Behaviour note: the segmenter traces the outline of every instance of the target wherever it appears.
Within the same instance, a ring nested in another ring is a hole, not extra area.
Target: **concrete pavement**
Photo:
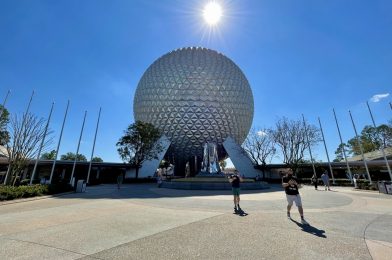
[[[316,192],[312,187],[304,187],[301,192],[306,218],[311,226],[304,226],[299,223],[300,219],[296,207],[292,209],[292,220],[287,219],[285,211],[286,205],[284,193],[278,185],[262,191],[243,191],[241,198],[241,207],[249,214],[243,217],[233,214],[232,196],[229,191],[207,191],[158,189],[153,185],[123,185],[119,191],[115,185],[102,185],[88,188],[87,192],[8,204],[0,204],[0,259],[197,259],[392,259],[392,196],[373,192],[354,191],[350,188],[336,187],[330,192],[321,190]]]

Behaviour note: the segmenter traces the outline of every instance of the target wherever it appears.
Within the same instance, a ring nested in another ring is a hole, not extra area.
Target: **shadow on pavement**
[[[310,225],[304,225],[297,221],[293,219],[289,219],[293,222],[299,226],[302,230],[303,231],[319,237],[326,238],[325,231],[323,230],[317,229],[317,228]]]
[[[59,199],[79,198],[84,199],[100,199],[104,198],[119,199],[128,199],[132,198],[145,199],[168,198],[172,198],[179,197],[177,198],[192,197],[226,195],[232,195],[232,190],[182,190],[174,189],[158,188],[156,184],[123,184],[119,190],[115,184],[101,184],[103,185],[87,186],[86,192],[80,193],[74,193],[55,196]],[[255,194],[276,192],[283,191],[280,185],[271,185],[271,187],[267,189],[255,190],[241,190],[241,194]]]

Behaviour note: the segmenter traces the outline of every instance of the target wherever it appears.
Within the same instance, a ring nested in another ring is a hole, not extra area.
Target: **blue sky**
[[[272,127],[279,117],[300,118],[302,113],[311,123],[318,125],[317,116],[321,117],[331,159],[339,141],[332,112],[335,107],[340,124],[344,141],[355,136],[347,110],[352,111],[358,129],[371,122],[365,102],[369,101],[378,124],[387,122],[392,116],[388,103],[392,101],[391,94],[374,103],[370,100],[374,95],[392,93],[392,1],[350,1],[332,0],[328,1],[252,0],[222,0],[223,16],[219,25],[211,31],[203,20],[202,9],[208,1],[198,0],[112,0],[57,1],[1,0],[0,5],[0,98],[2,102],[9,88],[12,92],[6,107],[13,113],[20,113],[24,111],[32,91],[35,90],[31,111],[40,116],[47,117],[51,103],[55,100],[55,108],[50,127],[55,131],[54,149],[60,132],[67,99],[71,104],[60,152],[76,151],[84,110],[88,111],[80,152],[90,157],[99,107],[103,106],[95,153],[106,161],[120,161],[115,144],[128,124],[133,122],[132,102],[136,87],[143,73],[153,61],[171,50],[188,46],[202,46],[219,51],[234,61],[246,75],[253,91],[255,103],[254,127]],[[321,142],[319,148],[314,151],[316,159],[327,159]]]

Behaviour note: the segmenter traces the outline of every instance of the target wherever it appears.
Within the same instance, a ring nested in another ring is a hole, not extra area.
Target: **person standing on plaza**
[[[285,190],[287,201],[288,202],[287,209],[287,216],[290,220],[291,218],[290,211],[293,204],[295,202],[301,217],[301,223],[304,225],[308,225],[308,222],[304,219],[304,215],[303,210],[301,197],[299,193],[299,190],[297,178],[293,176],[293,172],[290,168],[282,179],[282,185]]]
[[[311,179],[313,184],[314,184],[315,190],[318,190],[318,180],[317,173],[314,173],[314,174]]]
[[[330,191],[329,179],[328,172],[326,169],[321,176],[323,182],[325,187],[325,190],[329,189],[328,190]]]
[[[234,211],[237,215],[237,213],[241,213],[242,211],[239,204],[240,200],[240,182],[244,181],[243,180],[243,179],[239,174],[237,170],[235,170],[233,175],[230,175],[229,177],[229,181],[232,185],[232,189],[234,200],[233,198],[234,204]]]

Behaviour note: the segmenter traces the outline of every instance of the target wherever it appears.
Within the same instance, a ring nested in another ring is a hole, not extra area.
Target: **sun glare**
[[[203,11],[203,15],[206,22],[210,25],[216,25],[219,21],[222,15],[222,11],[221,7],[218,3],[214,2],[209,2],[205,7]]]

